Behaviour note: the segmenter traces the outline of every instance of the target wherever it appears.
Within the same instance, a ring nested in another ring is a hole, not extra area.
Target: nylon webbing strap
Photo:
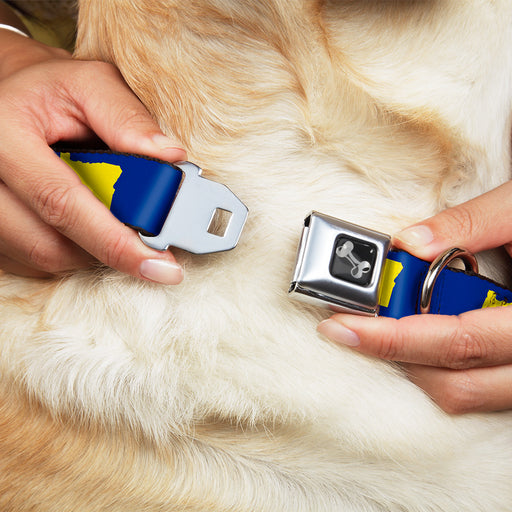
[[[136,156],[107,152],[74,152],[56,151],[60,158],[73,168],[80,177],[82,181],[95,195],[100,201],[104,203],[119,220],[139,230],[152,235],[158,234],[161,230],[178,190],[183,174],[178,168],[166,163]]]
[[[480,275],[447,267],[441,271],[433,289],[430,311],[433,314],[456,315],[471,310],[512,304],[512,291],[503,287]],[[420,299],[422,287],[429,268],[430,263],[417,258],[404,251],[391,250],[387,256],[383,272],[379,303],[380,303],[379,315],[397,318],[420,313]]]
[[[194,253],[208,253],[229,250],[236,246],[247,217],[248,211],[244,204],[224,185],[202,177],[200,168],[189,162],[180,162],[173,164],[141,156],[108,151],[66,150],[56,148],[54,152],[79,175],[82,181],[111,211],[120,221],[138,230],[144,243],[156,249],[164,250],[169,246],[178,247]],[[210,227],[217,211],[227,213],[229,218],[223,231],[211,232]]]

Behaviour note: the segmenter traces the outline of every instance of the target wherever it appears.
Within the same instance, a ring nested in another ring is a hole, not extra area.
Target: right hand
[[[170,251],[160,252],[147,247],[132,229],[124,225],[84,186],[71,168],[57,157],[49,146],[61,140],[83,141],[99,136],[112,150],[140,154],[172,162],[186,159],[186,154],[178,142],[167,138],[138,99],[130,90],[115,67],[105,63],[73,60],[68,52],[47,46],[9,31],[0,29],[0,199],[0,269],[27,276],[46,276],[90,266],[96,260],[135,277],[170,284],[177,284],[183,279],[183,272]]]
[[[512,408],[512,304],[464,312],[459,315],[424,314],[408,316],[398,319],[382,317],[370,318],[355,315],[337,314],[320,324],[319,331],[334,341],[370,356],[401,362],[411,380],[423,389],[441,408],[450,413],[459,413],[507,410]],[[459,206],[450,208],[395,235],[393,245],[429,262],[450,247],[463,247],[475,253],[503,245],[512,257],[512,230],[510,220],[512,216],[512,180]]]

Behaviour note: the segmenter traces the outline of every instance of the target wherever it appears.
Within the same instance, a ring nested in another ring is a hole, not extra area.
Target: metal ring
[[[431,264],[424,280],[421,293],[420,308],[420,312],[423,314],[429,313],[434,286],[441,271],[452,261],[456,259],[461,259],[464,263],[466,271],[472,271],[478,274],[478,264],[474,255],[465,249],[455,247],[445,251],[436,258]]]

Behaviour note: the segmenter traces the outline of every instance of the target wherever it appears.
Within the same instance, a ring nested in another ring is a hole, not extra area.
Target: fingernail
[[[171,151],[181,155],[180,158],[185,160],[186,156],[186,153],[184,149],[180,147],[180,144],[176,141],[162,134],[155,134],[152,138],[153,143],[157,146],[160,151]]]
[[[139,269],[140,274],[147,279],[163,284],[175,285],[180,283],[183,279],[183,270],[181,266],[175,263],[159,259],[147,259],[142,262]]]
[[[429,227],[422,225],[407,228],[395,235],[395,239],[412,248],[416,248],[426,246],[433,242],[434,238],[433,234]]]
[[[359,336],[353,331],[336,321],[331,319],[323,320],[318,326],[317,329],[319,333],[325,336],[332,341],[348,346],[354,347],[359,346],[360,342]]]

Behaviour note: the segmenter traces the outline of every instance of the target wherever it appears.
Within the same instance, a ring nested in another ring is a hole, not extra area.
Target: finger
[[[186,153],[180,142],[164,135],[158,125],[141,102],[129,88],[116,68],[109,64],[97,62],[81,62],[80,72],[75,75],[75,88],[71,93],[73,100],[77,102],[83,110],[83,123],[91,128],[110,148],[117,151],[142,154],[172,162],[186,159]],[[90,76],[99,77],[94,82],[90,81]]]
[[[466,370],[455,370],[417,365],[404,365],[410,379],[421,388],[445,411],[452,414],[461,414],[471,412],[485,412],[512,409],[512,365],[506,365],[494,367],[478,368]]]
[[[408,228],[395,235],[392,243],[397,247],[408,251],[423,259],[431,260],[450,247],[461,246],[475,253],[484,250],[497,247],[512,242],[512,230],[509,220],[512,216],[512,182],[508,182],[503,185],[461,205],[445,210],[437,215]],[[495,205],[500,205],[498,210]]]
[[[52,274],[45,272],[37,270],[29,266],[23,264],[17,261],[15,261],[1,254],[0,255],[0,277],[4,271],[5,272],[21,276],[28,277],[47,278],[52,277]]]
[[[6,258],[5,264],[12,269],[15,262],[23,269],[22,275],[28,275],[26,268],[31,268],[35,271],[29,275],[38,275],[36,270],[45,274],[51,274],[90,266],[94,258],[61,234],[46,224],[32,211],[23,204],[4,184],[0,183],[0,254]]]
[[[446,368],[461,369],[512,363],[512,335],[510,327],[512,323],[512,307],[498,307],[467,312],[458,316],[430,315],[417,315],[396,319],[383,317],[373,318],[338,314],[323,322],[318,326],[318,330],[334,342],[350,346],[363,353],[384,359]]]
[[[29,206],[43,222],[74,242],[106,265],[137,277],[168,284],[178,284],[183,279],[183,271],[169,251],[161,252],[153,250],[143,244],[136,232],[119,222],[103,204],[95,198],[91,191],[83,185],[77,175],[39,138],[26,135],[25,140],[32,151],[28,153],[19,147],[15,154],[20,155],[15,161],[9,161],[9,155],[4,155],[2,172],[4,176],[4,180],[11,190],[15,190],[22,202]],[[11,148],[16,146],[16,140],[10,140]]]

